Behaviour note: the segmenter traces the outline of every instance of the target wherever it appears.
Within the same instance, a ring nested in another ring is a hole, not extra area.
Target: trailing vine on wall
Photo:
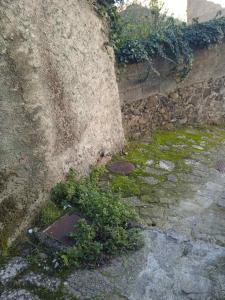
[[[158,8],[159,16],[155,23],[160,23],[154,27],[158,30],[151,28],[150,33],[147,37],[140,36],[140,38],[132,37],[132,32],[129,40],[124,34],[124,30],[123,26],[127,26],[126,22],[121,21],[121,15],[118,11],[116,3],[122,3],[124,0],[94,0],[101,7],[100,11],[102,16],[107,16],[109,24],[109,34],[110,44],[114,49],[118,64],[123,65],[147,62],[149,65],[149,71],[152,70],[156,73],[159,74],[153,63],[154,59],[160,58],[170,63],[177,76],[177,80],[181,81],[188,75],[192,68],[195,50],[203,49],[222,42],[225,37],[225,17],[217,17],[207,22],[199,23],[197,19],[193,20],[193,22],[190,26],[183,22],[182,23],[172,17],[166,17],[163,13],[163,7]],[[139,26],[146,26],[146,24],[139,24]],[[155,2],[151,0],[150,3]]]
[[[153,34],[144,40],[128,41],[119,48],[116,48],[116,53],[117,59],[120,64],[133,64],[147,61],[151,64],[153,59],[158,57],[168,61],[173,65],[177,72],[179,79],[184,79],[192,68],[193,58],[193,54],[195,50],[207,48],[214,44],[220,43],[224,40],[225,34],[225,17],[221,17],[221,18],[202,23],[195,22],[191,25],[181,24],[183,25],[174,25],[162,32]]]
[[[121,26],[120,17],[114,5],[108,8],[108,14],[110,18],[110,36],[111,44],[114,48],[117,60],[119,64],[132,64],[144,62],[148,62],[150,67],[156,72],[153,66],[153,59],[157,58],[161,58],[169,62],[176,72],[178,80],[183,80],[192,69],[194,51],[200,49],[208,48],[212,45],[223,42],[225,35],[225,17],[216,18],[200,24],[197,19],[190,25],[183,23],[178,24],[176,20],[170,17],[170,24],[158,31],[152,33],[146,38],[142,38],[134,40],[123,41],[120,34],[121,32]]]

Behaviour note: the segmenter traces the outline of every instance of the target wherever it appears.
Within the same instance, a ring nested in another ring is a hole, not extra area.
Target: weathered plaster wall
[[[200,22],[208,21],[209,20],[215,18],[218,12],[220,11],[221,13],[221,15],[225,16],[225,8],[223,7],[219,4],[212,2],[214,1],[202,0],[187,0],[187,19],[188,23],[192,23],[193,18],[198,18]]]
[[[125,131],[127,137],[138,137],[150,132],[157,128],[169,128],[175,125],[194,124],[198,123],[201,124],[220,124],[225,123],[225,45],[224,43],[207,50],[196,52],[192,71],[182,83],[177,83],[175,77],[172,73],[169,65],[159,61],[155,63],[160,72],[160,77],[151,71],[148,77],[148,68],[145,64],[131,65],[122,70],[119,79],[119,86],[123,118],[123,124]]]
[[[101,154],[113,153],[121,148],[123,144],[123,133],[119,97],[114,68],[114,57],[111,50],[105,47],[106,37],[104,31],[105,25],[85,0],[1,0],[0,5],[0,132],[1,137],[0,152],[0,249],[7,243],[8,237],[16,236],[33,214],[35,207],[45,200],[53,184],[60,180],[71,167],[84,174],[90,165],[95,163]]]

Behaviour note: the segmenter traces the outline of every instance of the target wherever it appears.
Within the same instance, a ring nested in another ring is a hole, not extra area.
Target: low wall
[[[123,124],[126,136],[132,138],[142,136],[147,133],[151,133],[155,128],[169,128],[175,125],[194,124],[220,124],[225,123],[225,45],[224,43],[207,50],[203,50],[195,53],[195,57],[192,71],[183,82],[177,84],[175,75],[171,71],[171,66],[161,61],[155,61],[155,66],[159,71],[161,75],[157,76],[152,70],[148,76],[149,67],[145,64],[131,65],[121,70],[119,80],[119,88],[123,119]]]

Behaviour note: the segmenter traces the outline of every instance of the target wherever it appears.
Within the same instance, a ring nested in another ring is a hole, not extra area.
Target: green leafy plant
[[[74,247],[65,252],[65,254],[68,260],[69,264],[71,260],[70,256],[72,253],[72,264],[79,266],[88,262],[90,264],[96,264],[100,258],[103,248],[102,244],[98,241],[96,241],[96,231],[93,225],[89,225],[85,219],[80,219],[77,223],[74,229],[74,232],[70,234],[70,238],[74,241]]]
[[[84,217],[74,226],[74,232],[69,236],[74,243],[73,247],[59,254],[61,261],[66,265],[73,265],[77,266],[90,265],[95,265],[106,259],[110,256],[125,251],[134,250],[143,245],[142,237],[139,230],[131,228],[131,224],[137,217],[135,210],[130,206],[121,201],[120,197],[112,193],[109,189],[103,190],[98,187],[97,182],[102,171],[98,170],[93,171],[91,177],[77,181],[74,171],[69,172],[66,180],[56,185],[52,192],[52,200],[61,207],[65,205],[65,203],[69,204],[77,210]]]

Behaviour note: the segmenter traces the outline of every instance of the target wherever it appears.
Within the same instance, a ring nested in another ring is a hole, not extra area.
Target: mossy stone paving
[[[125,151],[126,155],[118,155],[114,157],[114,160],[125,160],[135,165],[136,169],[127,176],[123,176],[112,174],[110,184],[115,192],[120,191],[123,197],[136,196],[142,196],[146,194],[155,194],[155,190],[157,189],[170,179],[169,181],[179,185],[183,180],[183,174],[188,174],[191,169],[192,169],[191,160],[195,160],[200,156],[207,157],[207,152],[211,149],[218,147],[225,141],[225,132],[223,128],[212,127],[196,128],[192,127],[165,131],[159,130],[148,140],[141,142],[134,141],[128,144]],[[147,184],[147,179],[143,180],[143,179],[151,176],[151,180],[159,183],[156,185]],[[167,169],[161,167],[164,164],[175,166]]]

